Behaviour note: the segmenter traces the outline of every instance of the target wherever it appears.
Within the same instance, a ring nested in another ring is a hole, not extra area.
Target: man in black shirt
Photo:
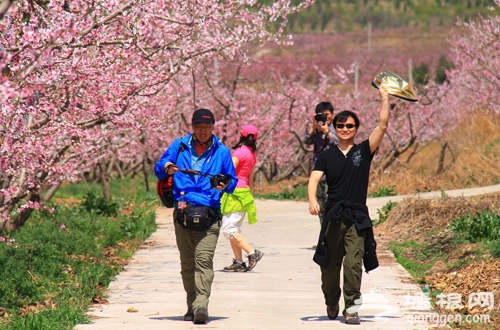
[[[347,324],[361,324],[357,312],[361,304],[361,287],[362,267],[363,261],[367,272],[377,267],[378,263],[375,252],[375,242],[373,238],[373,230],[366,203],[370,166],[373,157],[382,140],[387,128],[389,116],[389,95],[382,85],[379,89],[381,100],[381,105],[378,125],[372,132],[368,139],[358,144],[354,144],[354,139],[359,127],[359,120],[356,114],[350,111],[342,111],[335,116],[333,121],[339,141],[337,146],[324,151],[318,156],[309,179],[308,190],[309,210],[312,215],[318,215],[321,210],[316,195],[317,186],[324,174],[328,188],[328,199],[326,204],[320,238],[314,259],[321,267],[322,279],[322,289],[327,307],[327,314],[330,319],[336,319],[339,312],[339,302],[341,294],[340,283],[340,271],[343,265],[343,274],[344,306],[343,315]]]

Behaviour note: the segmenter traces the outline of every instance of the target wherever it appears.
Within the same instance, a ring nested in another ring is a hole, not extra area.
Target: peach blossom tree
[[[309,5],[312,1],[306,0],[297,6],[290,5],[289,1],[279,0],[267,5],[251,0],[244,1],[174,0],[134,1],[102,0],[91,1],[77,0],[28,0],[6,1],[0,7],[0,68],[2,73],[0,88],[0,151],[1,155],[0,198],[1,229],[14,230],[24,223],[33,209],[37,209],[47,201],[61,182],[78,180],[80,173],[97,165],[102,160],[116,155],[123,157],[132,152],[141,153],[141,149],[131,148],[127,140],[133,140],[133,144],[152,127],[164,125],[176,110],[175,105],[183,94],[182,77],[189,75],[195,66],[205,59],[215,57],[222,61],[246,56],[244,45],[250,42],[287,44],[291,41],[282,33],[288,15]]]

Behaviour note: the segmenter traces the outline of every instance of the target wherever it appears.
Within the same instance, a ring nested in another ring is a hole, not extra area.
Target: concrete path
[[[316,243],[319,229],[318,218],[309,214],[307,202],[257,200],[259,222],[254,225],[243,224],[243,234],[251,244],[266,254],[253,271],[245,273],[226,273],[220,270],[232,262],[232,252],[228,242],[221,234],[214,262],[216,271],[209,308],[210,320],[205,326],[183,321],[183,315],[186,311],[185,298],[180,275],[180,267],[170,209],[159,208],[157,212],[158,229],[135,254],[131,261],[109,286],[108,295],[109,304],[94,306],[89,313],[94,319],[94,324],[78,325],[75,329],[87,330],[166,329],[221,329],[225,330],[262,329],[353,329],[429,329],[436,324],[436,316],[418,286],[412,283],[411,277],[394,259],[392,253],[379,241],[378,255],[381,266],[368,274],[364,273],[362,286],[363,304],[359,312],[362,321],[360,326],[345,325],[342,315],[333,321],[328,319],[320,286],[320,269],[312,260],[314,252],[312,245]],[[378,210],[389,201],[398,201],[407,196],[392,196],[367,200],[371,216],[375,220]],[[500,185],[495,186],[445,192],[451,196],[469,196],[500,191]],[[419,194],[424,198],[441,197],[441,192]]]

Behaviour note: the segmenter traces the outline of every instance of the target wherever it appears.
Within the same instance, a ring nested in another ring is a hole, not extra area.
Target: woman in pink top
[[[256,158],[255,154],[258,131],[256,127],[252,125],[245,125],[242,129],[240,139],[236,146],[232,158],[235,167],[238,180],[236,188],[232,194],[224,194],[221,201],[221,209],[223,216],[221,230],[225,237],[230,240],[231,245],[234,255],[233,263],[229,266],[224,268],[225,271],[232,272],[245,272],[253,269],[264,254],[260,251],[251,247],[241,233],[241,228],[245,215],[248,214],[248,220],[251,225],[257,222],[256,209],[253,194],[253,183],[254,167],[256,163]],[[243,259],[243,249],[248,255],[248,268]]]

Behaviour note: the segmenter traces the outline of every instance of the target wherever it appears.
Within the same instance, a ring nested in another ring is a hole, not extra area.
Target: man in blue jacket
[[[174,141],[155,165],[155,173],[159,180],[173,174],[174,188],[174,222],[177,246],[180,254],[181,268],[181,274],[184,288],[187,294],[187,312],[184,316],[184,321],[192,321],[196,324],[205,324],[208,318],[208,303],[214,276],[213,261],[221,223],[220,200],[223,192],[232,193],[236,187],[237,179],[231,156],[230,150],[222,144],[216,136],[212,134],[215,122],[213,113],[206,109],[198,109],[193,113],[192,120],[193,133],[187,135]]]

